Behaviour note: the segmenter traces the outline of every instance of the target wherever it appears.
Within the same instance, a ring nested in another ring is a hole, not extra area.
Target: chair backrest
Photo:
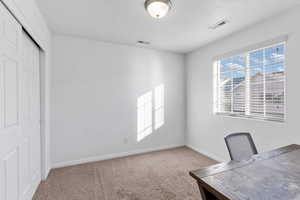
[[[257,154],[258,153],[256,147],[250,134],[251,133],[233,133],[225,136],[225,139],[224,137],[231,159],[232,160],[239,161],[248,159],[255,154]]]

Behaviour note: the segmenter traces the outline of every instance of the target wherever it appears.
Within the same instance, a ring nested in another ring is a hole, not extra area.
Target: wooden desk
[[[263,153],[253,156],[250,160],[239,162],[232,161],[228,163],[222,163],[205,168],[190,172],[190,175],[197,180],[202,197],[203,200],[300,200],[300,145],[296,145],[294,144],[268,152]]]

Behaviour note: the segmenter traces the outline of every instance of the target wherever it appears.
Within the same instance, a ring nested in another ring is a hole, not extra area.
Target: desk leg
[[[202,200],[217,200],[217,198],[203,187],[202,186],[200,182],[198,182],[199,189],[201,194]]]

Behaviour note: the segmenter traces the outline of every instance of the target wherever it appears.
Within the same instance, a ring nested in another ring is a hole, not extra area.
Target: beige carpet
[[[215,164],[216,162],[186,147],[172,149],[132,156],[104,161],[52,170],[47,180],[40,184],[39,188],[33,199],[36,200],[197,200],[201,199],[196,183],[189,175],[188,171]]]

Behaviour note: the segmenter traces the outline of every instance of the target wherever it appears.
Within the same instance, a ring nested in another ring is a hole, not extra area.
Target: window
[[[140,141],[152,133],[152,92],[149,92],[139,97],[137,101],[137,130],[137,141]]]
[[[271,46],[243,53],[239,55],[221,59],[216,61],[215,76],[215,92],[214,109],[215,113],[236,116],[255,118],[278,121],[284,121],[285,117],[285,43],[280,43]]]
[[[155,129],[157,129],[164,125],[164,120],[164,85],[160,85],[155,88]]]

